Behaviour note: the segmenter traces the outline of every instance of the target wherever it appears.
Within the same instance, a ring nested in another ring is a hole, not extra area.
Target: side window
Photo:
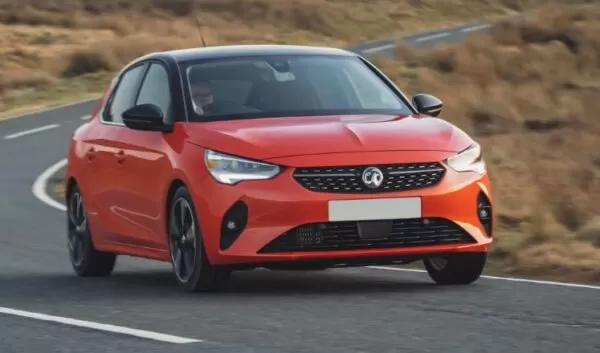
[[[113,95],[109,108],[109,121],[120,124],[122,124],[122,113],[133,105],[133,97],[138,81],[139,76],[144,66],[141,65],[130,70],[124,73]]]
[[[151,103],[160,107],[166,117],[171,116],[171,107],[172,105],[168,74],[165,68],[160,64],[152,64],[145,78],[140,91],[136,104],[144,104]]]

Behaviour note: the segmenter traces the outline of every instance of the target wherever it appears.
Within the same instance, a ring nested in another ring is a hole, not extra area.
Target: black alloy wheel
[[[81,192],[76,184],[69,191],[68,197],[67,210],[67,239],[70,262],[77,275],[85,277],[92,276],[107,276],[111,274],[115,266],[116,260],[116,254],[103,252],[96,250],[94,246],[89,226],[88,219]]]
[[[204,246],[194,205],[189,193],[185,187],[180,187],[174,194],[171,200],[169,208],[168,233],[169,248],[174,275],[178,284],[188,292],[197,292],[214,291],[224,289],[228,282],[231,271],[222,266],[212,265],[209,261]]]
[[[170,239],[171,257],[174,268],[174,272],[180,282],[188,282],[196,265],[196,251],[197,251],[195,222],[191,206],[185,198],[179,198],[172,204],[171,226]]]

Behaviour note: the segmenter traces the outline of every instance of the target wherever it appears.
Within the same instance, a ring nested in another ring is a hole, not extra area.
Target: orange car
[[[105,276],[111,274],[118,254],[171,262],[176,280],[188,292],[224,289],[232,271],[253,268],[319,270],[334,267],[403,264],[422,259],[431,278],[438,284],[467,284],[479,279],[492,241],[492,200],[489,181],[480,146],[462,130],[439,118],[443,103],[432,95],[418,94],[410,101],[380,70],[359,55],[340,49],[275,45],[252,45],[189,49],[153,53],[130,62],[112,82],[91,120],[74,133],[68,154],[67,191],[69,254],[75,272],[81,276]]]

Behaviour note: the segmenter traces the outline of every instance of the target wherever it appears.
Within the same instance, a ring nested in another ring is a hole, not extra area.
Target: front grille
[[[433,186],[441,180],[445,172],[445,168],[440,163],[432,162],[428,163],[418,163],[354,166],[297,168],[293,175],[296,181],[309,190],[320,192],[341,193],[376,193],[411,190]],[[369,167],[376,167],[383,173],[383,179],[381,185],[373,188],[367,187],[363,181],[363,172]]]
[[[391,248],[464,243],[475,243],[474,239],[461,227],[449,220],[441,218],[418,218],[416,219],[401,219],[386,221],[349,221],[305,224],[292,229],[272,241],[262,249],[260,253],[316,251]]]

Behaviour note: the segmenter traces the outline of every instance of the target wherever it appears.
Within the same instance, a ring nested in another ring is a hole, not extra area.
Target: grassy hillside
[[[600,4],[591,7],[541,11],[522,18],[504,22],[488,34],[477,35],[461,45],[421,51],[399,48],[396,61],[381,63],[388,74],[411,94],[425,91],[442,98],[446,104],[442,117],[456,124],[481,141],[490,167],[498,213],[496,247],[493,254],[495,268],[503,272],[532,274],[600,281],[600,92]]]
[[[0,0],[0,114],[6,114],[55,100],[63,101],[98,94],[107,82],[107,72],[113,71],[132,58],[150,51],[201,45],[200,31],[209,44],[262,42],[267,43],[320,44],[342,46],[359,41],[398,35],[459,24],[485,18],[493,18],[549,4],[563,4],[564,0],[295,0],[139,0],[132,1],[113,0]],[[587,2],[582,0],[569,0],[570,3]]]

